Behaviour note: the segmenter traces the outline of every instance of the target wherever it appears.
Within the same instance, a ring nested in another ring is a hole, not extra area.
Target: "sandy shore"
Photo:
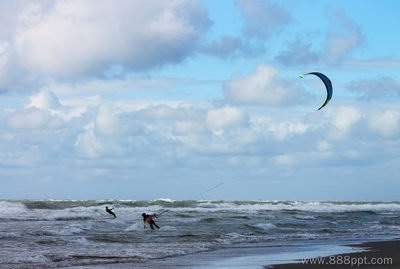
[[[368,262],[373,258],[391,257],[393,260],[393,265],[384,267],[360,265],[359,268],[400,268],[399,260],[394,255],[400,252],[400,241],[383,241],[369,243],[345,245],[337,244],[311,243],[287,245],[276,246],[276,245],[267,246],[263,245],[237,246],[211,251],[175,257],[152,260],[142,263],[101,264],[101,265],[74,267],[76,269],[90,268],[97,269],[101,268],[112,269],[143,268],[154,268],[163,269],[182,268],[205,269],[213,268],[222,269],[238,269],[275,268],[279,269],[292,268],[357,268],[356,264],[352,266],[336,265],[309,265],[301,264],[302,259],[316,257],[330,257],[342,253],[342,257],[347,256],[350,258],[365,258]]]
[[[315,268],[361,268],[365,269],[396,268],[400,268],[400,240],[395,240],[391,241],[372,242],[354,245],[351,246],[364,248],[367,251],[336,255],[332,257],[325,256],[323,260],[325,264],[306,264],[301,260],[294,264],[284,264],[272,266],[267,265],[263,268],[284,269],[292,269]]]

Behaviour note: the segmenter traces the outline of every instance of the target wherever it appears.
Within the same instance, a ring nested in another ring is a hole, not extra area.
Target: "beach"
[[[390,241],[370,242],[352,245],[354,247],[359,247],[365,250],[365,251],[350,253],[343,253],[330,257],[324,257],[325,262],[331,263],[329,264],[307,264],[300,262],[289,264],[285,264],[269,266],[269,265],[264,266],[265,269],[288,269],[323,268],[360,268],[369,269],[392,268],[400,268],[400,259],[399,255],[400,251],[400,241],[397,240]]]
[[[210,251],[177,257],[172,257],[154,260],[140,264],[134,263],[107,264],[88,266],[73,267],[73,269],[81,269],[85,268],[100,269],[155,268],[162,269],[183,268],[206,269],[214,268],[221,269],[254,269],[258,268],[269,269],[286,269],[321,268],[364,268],[368,269],[393,268],[400,268],[400,261],[398,255],[400,248],[400,240],[383,241],[369,242],[346,245],[337,245],[320,243],[315,244],[271,246],[243,246],[231,247],[214,251]],[[327,262],[335,260],[337,264],[302,264],[302,259],[321,257]],[[367,264],[372,262],[381,264]]]
[[[336,245],[319,243],[317,244],[292,245],[274,246],[243,246],[231,247],[214,251],[210,251],[177,257],[164,258],[141,264],[135,263],[106,264],[87,266],[71,267],[74,269],[93,268],[91,269],[106,269],[149,268],[164,269],[183,268],[206,269],[216,268],[223,269],[233,268],[236,269],[254,269],[258,268],[269,269],[286,269],[321,268],[371,268],[375,269],[384,268],[399,268],[400,262],[398,255],[400,248],[400,240],[389,240],[345,245]],[[331,264],[308,264],[302,263],[303,259],[311,259],[316,257],[322,258],[327,262]],[[333,264],[334,260],[337,264]]]

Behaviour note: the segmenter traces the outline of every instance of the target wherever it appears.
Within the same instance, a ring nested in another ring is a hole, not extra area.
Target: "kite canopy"
[[[321,73],[317,72],[311,72],[300,76],[300,78],[304,78],[304,76],[309,75],[314,75],[321,79],[325,86],[326,87],[327,95],[325,102],[317,109],[320,110],[325,106],[328,104],[332,97],[333,91],[333,89],[331,81],[327,76]]]

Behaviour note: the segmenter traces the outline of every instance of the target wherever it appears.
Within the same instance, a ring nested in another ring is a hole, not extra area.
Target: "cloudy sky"
[[[91,199],[153,199],[157,198],[188,199],[381,200],[398,200],[400,195],[400,42],[398,13],[400,2],[392,0],[317,1],[228,0],[116,1],[95,0],[79,1],[0,1],[0,198]],[[297,76],[308,71],[320,71],[329,75],[334,85],[334,98],[323,111],[316,111],[326,95],[320,81],[312,77],[302,80]],[[219,183],[224,183],[219,188],[205,192]]]

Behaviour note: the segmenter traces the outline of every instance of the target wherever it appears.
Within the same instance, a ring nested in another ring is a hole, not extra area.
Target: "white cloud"
[[[61,105],[57,97],[53,92],[46,90],[44,90],[30,97],[30,102],[27,107],[31,107],[39,109],[57,109],[61,107]]]
[[[356,108],[355,107],[347,106],[340,106],[333,112],[334,114],[332,121],[333,126],[332,135],[335,137],[342,137],[348,134],[354,126],[357,123],[361,120],[362,116],[361,112]]]
[[[8,117],[7,121],[9,125],[13,128],[18,129],[38,129],[55,128],[59,128],[63,126],[63,122],[61,118],[52,115],[46,111],[40,110],[36,108],[28,108],[23,110],[12,113]]]
[[[242,78],[239,78],[228,81],[224,86],[224,93],[227,100],[240,104],[252,104],[276,106],[289,103],[295,101],[299,104],[303,102],[302,94],[306,94],[300,89],[294,87],[293,83],[278,76],[278,70],[272,67],[264,65],[259,65],[254,73],[248,75]]]
[[[374,57],[370,58],[366,58],[362,59],[358,58],[352,58],[345,61],[344,62],[345,65],[355,68],[354,67],[360,68],[358,67],[369,68],[386,68],[390,69],[395,68],[399,68],[400,66],[400,60],[399,58],[391,57]]]
[[[17,9],[9,9],[18,20],[7,21],[15,28],[14,32],[9,33],[0,53],[0,65],[5,73],[9,73],[8,77],[23,71],[28,72],[30,78],[44,77],[49,78],[79,78],[85,76],[101,76],[113,66],[120,66],[124,69],[133,70],[143,70],[181,61],[192,54],[195,50],[203,32],[209,27],[210,23],[207,13],[197,1],[176,0],[172,1],[134,1],[122,0],[117,5],[111,0],[90,1],[45,1],[29,2]]]
[[[92,158],[100,157],[101,154],[103,150],[103,148],[101,144],[94,133],[94,129],[93,124],[87,126],[85,131],[83,133],[79,134],[75,143],[75,147],[77,148],[78,152],[82,154],[87,157]]]
[[[274,135],[278,140],[283,140],[287,138],[287,136],[292,135],[300,135],[306,133],[309,126],[306,124],[302,122],[295,122],[285,121],[287,122],[283,122],[275,123],[271,124],[269,128],[268,128]]]
[[[40,178],[44,176],[58,178],[60,183],[67,184],[72,179],[77,185],[90,179],[96,182],[103,180],[131,182],[138,178],[155,179],[170,176],[176,184],[183,182],[182,173],[189,171],[201,178],[213,177],[214,173],[246,178],[278,178],[284,174],[299,173],[312,169],[342,169],[348,171],[356,166],[365,168],[397,161],[400,147],[399,135],[400,127],[400,116],[396,109],[397,104],[390,108],[369,103],[336,107],[333,102],[327,110],[310,113],[289,107],[245,106],[235,106],[226,102],[198,102],[135,100],[109,100],[105,103],[96,96],[78,100],[73,96],[59,96],[48,90],[36,93],[27,99],[27,104],[0,110],[0,118],[4,124],[0,128],[0,165],[12,171]]]
[[[385,137],[391,137],[397,135],[397,137],[400,133],[400,112],[398,111],[390,110],[386,110],[378,113],[374,113],[369,119],[369,125],[372,130]]]
[[[311,43],[312,37],[309,36],[305,37],[298,37],[293,41],[287,43],[286,48],[279,52],[275,59],[278,62],[286,66],[315,64],[320,61],[321,57],[320,53],[316,52]]]
[[[319,142],[317,148],[318,146],[318,150],[324,152],[330,151],[332,148],[333,147],[331,143],[330,143],[325,140],[323,140]]]
[[[102,105],[104,106],[100,106],[97,112],[95,123],[96,130],[103,134],[108,135],[112,135],[116,133],[120,130],[121,126],[120,125],[118,116],[116,114],[114,109],[109,105]]]
[[[220,131],[226,128],[231,127],[232,127],[243,124],[246,120],[246,116],[245,115],[240,109],[233,107],[226,106],[226,107],[214,109],[207,112],[207,116],[206,123],[207,121],[207,126],[213,130],[218,131]]]
[[[260,54],[264,52],[264,48],[256,46],[246,41],[241,38],[227,35],[228,36],[223,36],[203,46],[201,52],[206,54],[224,59],[231,57],[253,57]]]
[[[276,4],[269,0],[264,1],[242,0],[237,0],[236,2],[244,18],[245,23],[243,31],[247,36],[257,38],[263,39],[270,38],[274,34],[279,32],[291,21],[291,17],[288,11],[282,7]]]
[[[274,163],[278,165],[292,165],[295,161],[295,157],[291,155],[285,154],[281,154],[283,155],[277,155],[279,156],[273,157],[273,159]]]
[[[329,62],[336,63],[346,58],[357,48],[362,45],[365,39],[360,27],[349,17],[343,12],[336,12],[332,19],[333,30],[328,34],[324,50],[325,56],[324,56]]]
[[[318,38],[315,34],[309,34],[298,36],[292,41],[288,42],[285,49],[279,52],[275,59],[280,63],[286,66],[297,65],[303,66],[319,64],[330,65],[345,64],[349,64],[349,58],[353,53],[353,52],[364,44],[365,38],[363,33],[361,27],[342,11],[336,11],[330,18],[329,28],[328,33],[323,36],[322,44],[320,48],[315,48],[314,44]]]
[[[69,121],[74,118],[78,118],[88,110],[88,104],[73,105],[73,106],[61,104],[59,99],[54,92],[47,90],[42,90],[29,97],[29,101],[25,108],[30,109],[35,109],[41,112],[41,113],[45,113],[49,115],[54,118],[65,121]],[[80,100],[81,102],[84,100]]]
[[[361,98],[372,101],[379,100],[386,98],[396,98],[400,96],[400,81],[388,76],[383,77],[374,79],[369,79],[357,80],[350,82],[347,86],[348,89],[353,92],[360,95]]]

